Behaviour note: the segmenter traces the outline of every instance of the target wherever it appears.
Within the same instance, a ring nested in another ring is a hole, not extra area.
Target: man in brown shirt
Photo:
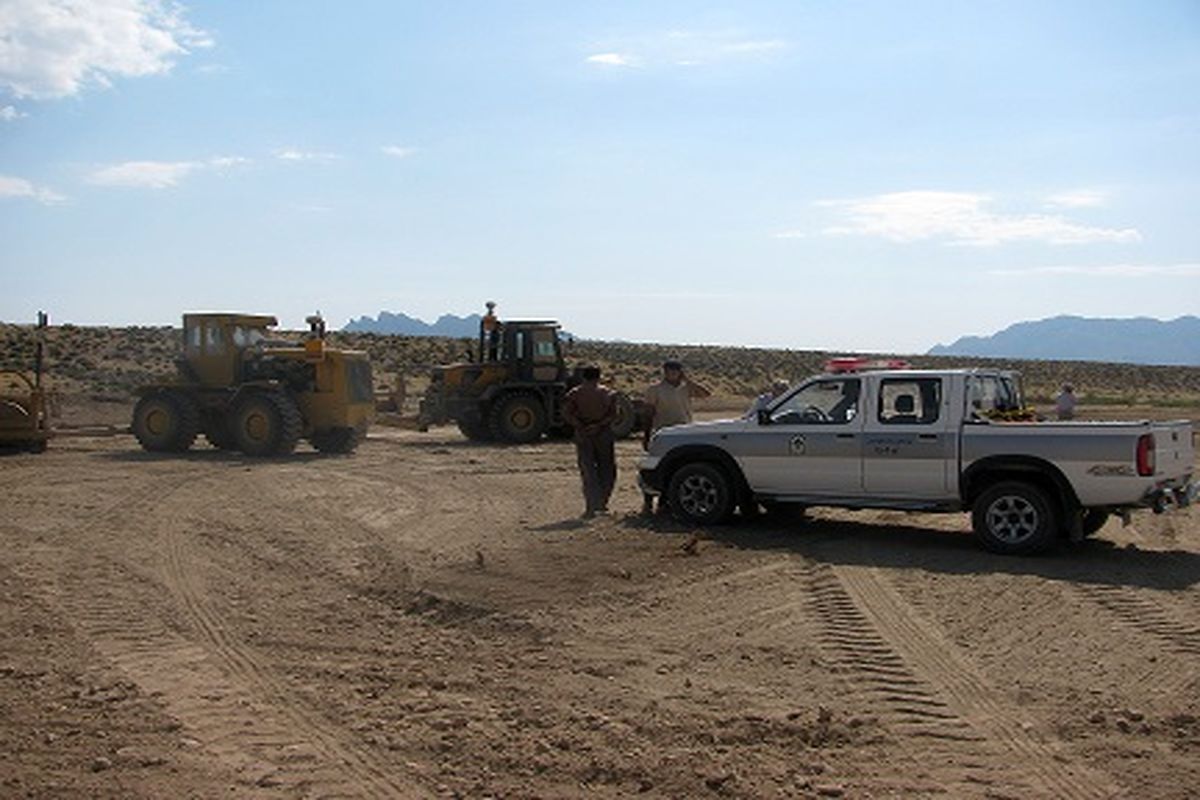
[[[564,399],[563,416],[565,421],[572,426],[585,499],[584,518],[592,518],[598,513],[605,513],[615,485],[617,472],[614,448],[614,438],[611,426],[617,415],[616,394],[600,382],[600,369],[594,366],[587,366],[581,371],[582,383],[568,391]]]

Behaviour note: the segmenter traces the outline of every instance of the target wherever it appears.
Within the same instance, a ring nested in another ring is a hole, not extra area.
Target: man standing
[[[645,397],[647,420],[643,437],[643,448],[648,449],[650,439],[654,433],[663,428],[692,422],[691,399],[711,396],[709,390],[685,376],[682,363],[676,360],[668,360],[663,363],[663,380],[648,387]],[[643,513],[652,513],[652,496],[644,495]]]
[[[616,393],[600,383],[600,368],[588,365],[581,370],[582,383],[568,391],[564,399],[563,418],[572,428],[585,500],[584,518],[590,519],[598,513],[607,513],[609,500],[615,485],[617,471],[614,448],[614,438],[611,426],[617,416]]]
[[[1073,388],[1071,384],[1063,384],[1061,393],[1058,396],[1055,403],[1057,418],[1060,420],[1070,420],[1074,418],[1076,405],[1076,398],[1073,392]]]

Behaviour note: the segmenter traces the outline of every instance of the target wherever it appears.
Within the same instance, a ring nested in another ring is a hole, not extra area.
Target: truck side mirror
[[[771,418],[770,411],[765,408],[758,409],[756,414],[757,424],[762,425],[771,425]]]

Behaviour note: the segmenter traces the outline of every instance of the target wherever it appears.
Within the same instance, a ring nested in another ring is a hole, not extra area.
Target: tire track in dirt
[[[203,639],[203,644],[235,678],[250,688],[251,694],[264,700],[279,719],[269,721],[265,735],[260,726],[256,741],[247,741],[280,770],[271,780],[303,787],[320,787],[320,794],[330,796],[414,797],[425,796],[428,792],[411,782],[403,781],[377,765],[369,754],[347,742],[334,726],[297,699],[290,686],[259,657],[254,647],[243,644],[210,599],[195,565],[203,558],[194,548],[182,522],[186,510],[198,511],[208,507],[208,497],[201,484],[190,486],[200,499],[192,509],[186,503],[173,503],[164,522],[166,558],[160,573],[166,587],[178,598],[181,607]],[[215,720],[215,734],[238,735],[236,727],[219,718]],[[300,758],[290,757],[299,741],[305,745]]]
[[[933,624],[921,618],[875,568],[841,565],[815,571],[814,592],[819,611],[837,624],[831,623],[828,634],[833,648],[848,648],[844,663],[858,673],[857,681],[871,687],[873,680],[886,709],[908,723],[914,734],[939,739],[964,738],[1012,754],[1013,762],[1036,791],[1050,797],[1087,799],[1122,796],[1121,790],[1105,775],[1072,760],[1064,748],[1036,733],[1036,726],[1004,698]],[[923,723],[918,708],[935,716]]]
[[[1135,590],[1125,586],[1105,584],[1082,584],[1074,587],[1077,592],[1109,613],[1124,627],[1155,640],[1171,654],[1186,657],[1182,659],[1158,659],[1156,663],[1167,673],[1155,682],[1168,694],[1189,688],[1200,680],[1200,625],[1187,622],[1155,600],[1142,596]]]
[[[426,790],[385,773],[368,756],[343,742],[332,725],[294,699],[289,687],[238,640],[206,598],[197,568],[203,556],[187,548],[183,516],[189,510],[212,509],[212,477],[202,480],[194,469],[180,475],[152,480],[95,515],[78,530],[76,539],[94,549],[70,553],[61,580],[67,590],[57,600],[99,653],[151,693],[160,696],[192,741],[230,768],[240,786],[239,793],[277,795],[282,788],[304,796],[369,797],[427,797]],[[123,553],[97,534],[107,528],[125,531],[152,549],[160,537],[166,550],[157,576],[179,601],[178,610],[201,636],[200,642],[189,640],[152,611],[134,589],[138,585],[156,587],[150,578],[133,573],[121,563]]]

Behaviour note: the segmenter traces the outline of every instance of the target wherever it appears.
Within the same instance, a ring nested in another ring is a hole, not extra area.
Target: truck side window
[[[937,378],[885,379],[881,382],[877,413],[879,422],[883,424],[931,424],[939,420],[941,401],[941,380]]]
[[[860,389],[860,380],[855,378],[816,381],[803,387],[774,408],[771,414],[772,424],[844,424],[853,420],[857,414]]]

